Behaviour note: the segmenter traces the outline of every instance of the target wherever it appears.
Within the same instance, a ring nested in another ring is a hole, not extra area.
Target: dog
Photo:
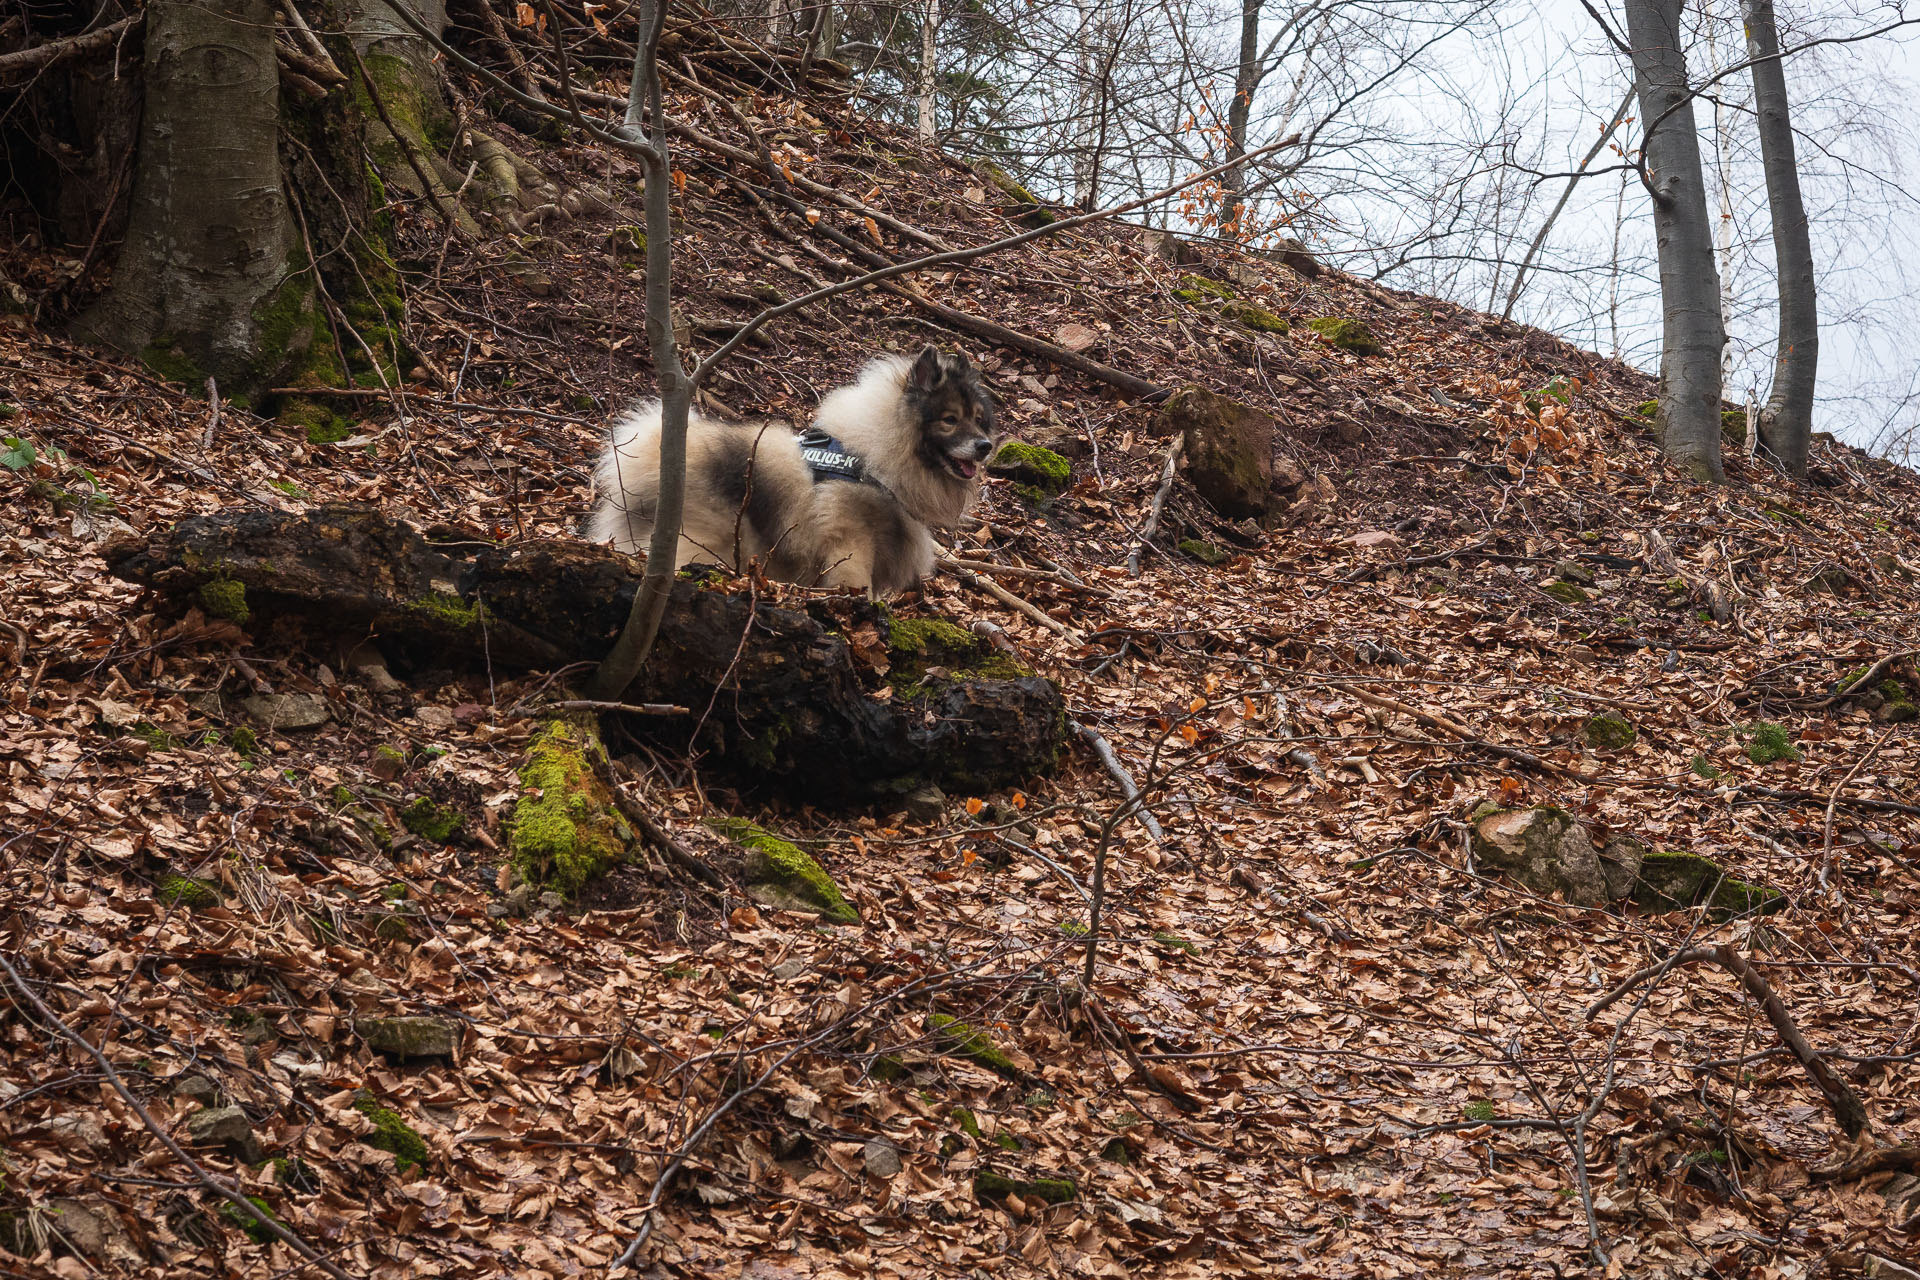
[[[968,358],[927,345],[916,357],[884,355],[867,363],[855,382],[830,392],[817,408],[812,429],[799,437],[781,422],[731,423],[689,413],[684,514],[677,564],[716,564],[736,573],[756,559],[770,579],[892,596],[932,573],[937,550],[930,528],[955,528],[980,494],[984,464],[994,448],[994,403]],[[630,553],[648,548],[659,490],[660,404],[643,402],[616,421],[594,475],[599,498],[587,537]]]

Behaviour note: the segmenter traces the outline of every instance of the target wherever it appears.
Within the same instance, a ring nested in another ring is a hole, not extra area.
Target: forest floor
[[[1072,485],[1045,510],[995,481],[959,553],[1039,575],[997,578],[1055,627],[942,575],[897,611],[994,620],[1148,788],[1164,843],[1132,819],[1116,828],[1093,997],[1079,990],[1093,852],[1120,791],[1084,744],[1020,793],[954,797],[939,818],[752,803],[706,782],[686,759],[649,758],[646,805],[691,841],[709,812],[745,813],[812,849],[861,911],[858,925],[828,927],[653,868],[623,872],[618,892],[527,914],[508,904],[499,834],[532,723],[502,714],[548,678],[355,670],[298,632],[162,612],[103,569],[102,540],[228,506],[372,502],[458,540],[575,535],[590,504],[589,467],[607,415],[647,391],[633,166],[590,149],[518,140],[582,206],[513,239],[451,240],[423,206],[394,211],[409,257],[409,334],[426,367],[398,393],[362,396],[348,438],[325,444],[25,327],[0,330],[7,452],[0,454],[0,937],[15,974],[0,1009],[0,1269],[23,1274],[295,1275],[299,1257],[221,1217],[201,1175],[232,1179],[349,1276],[600,1275],[662,1204],[635,1264],[644,1276],[1059,1276],[1912,1275],[1920,1091],[1920,843],[1914,728],[1834,689],[1863,666],[1911,683],[1920,633],[1920,476],[1825,440],[1803,485],[1736,456],[1725,487],[1702,487],[1665,465],[1637,412],[1648,378],[1536,331],[1350,278],[1211,249],[1176,267],[1127,226],[1092,226],[920,282],[926,297],[1167,387],[1198,383],[1271,412],[1292,504],[1270,531],[1222,522],[1180,484],[1137,578],[1126,570],[1170,440],[1156,410],[1082,371],[955,331],[911,298],[858,292],[776,325],[721,372],[713,407],[798,417],[872,353],[939,341],[983,363],[1011,434],[1073,455]],[[676,270],[698,351],[763,303],[839,271],[845,240],[904,257],[927,247],[818,191],[755,206],[735,164],[686,147]],[[1476,873],[1464,832],[1484,803],[1551,806],[1782,892],[1783,909],[1761,918],[1571,906]],[[985,175],[820,104],[756,98],[738,118],[694,97],[677,109],[745,152],[749,121],[778,164],[944,244],[998,239],[1020,213]],[[1737,980],[1716,967],[1679,968],[1589,1018],[1602,994],[1682,947],[1725,942],[1753,958],[1802,1032],[1867,1105],[1872,1129],[1853,1143]],[[397,1063],[368,1048],[358,1020],[407,1013],[456,1018],[465,1031],[453,1058]],[[159,1140],[230,1100],[268,1161],[201,1144],[184,1165]],[[235,700],[301,694],[329,717],[307,730],[262,728]],[[421,1135],[421,1163],[398,1167],[359,1090]],[[1305,326],[1316,316],[1363,319],[1382,354],[1341,351]],[[462,813],[449,839],[402,831],[420,795]],[[354,813],[395,834],[383,853],[338,836]],[[1006,1057],[939,1035],[933,1016],[961,1017]],[[1595,713],[1628,718],[1631,743],[1589,747]],[[1247,301],[1293,324],[1276,334],[1231,318]],[[1227,553],[1212,566],[1174,548],[1185,538]]]

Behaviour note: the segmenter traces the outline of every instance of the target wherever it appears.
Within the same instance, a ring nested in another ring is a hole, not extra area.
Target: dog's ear
[[[943,374],[940,349],[931,344],[924,346],[915,361],[911,371],[911,381],[913,386],[920,391],[929,392],[940,384]]]
[[[956,352],[946,357],[948,369],[951,375],[957,378],[965,378],[973,374],[973,366],[968,356],[963,352]]]

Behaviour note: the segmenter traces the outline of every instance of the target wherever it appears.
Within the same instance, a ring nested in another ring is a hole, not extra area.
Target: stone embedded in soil
[[[456,1019],[415,1015],[361,1019],[355,1026],[370,1050],[400,1061],[424,1058],[452,1058],[463,1041],[464,1025]]]
[[[886,1141],[876,1139],[867,1143],[863,1150],[864,1169],[868,1175],[882,1179],[891,1179],[899,1174],[903,1167],[901,1157],[897,1149]]]
[[[1177,390],[1161,409],[1155,421],[1168,432],[1180,432],[1183,440],[1182,470],[1200,497],[1221,514],[1231,518],[1264,516],[1273,506],[1275,420],[1261,411],[1200,387],[1190,386]]]
[[[186,1121],[186,1133],[191,1143],[198,1146],[218,1146],[245,1163],[255,1163],[263,1157],[250,1120],[242,1108],[236,1105],[198,1111]]]
[[[1601,869],[1598,854],[1586,830],[1562,809],[1542,807],[1499,811],[1480,817],[1473,826],[1472,849],[1477,867],[1507,874],[1524,886],[1544,896],[1559,896],[1576,905],[1597,906],[1607,901],[1607,883]]]
[[[303,730],[319,727],[331,719],[331,712],[325,700],[308,694],[291,693],[250,696],[241,700],[241,705],[248,715],[270,730],[279,731]]]

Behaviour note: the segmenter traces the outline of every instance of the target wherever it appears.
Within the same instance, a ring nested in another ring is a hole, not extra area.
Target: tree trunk
[[[1653,199],[1663,314],[1663,344],[1656,429],[1666,456],[1703,481],[1722,482],[1720,356],[1724,338],[1713,239],[1681,33],[1681,0],[1626,0],[1625,9],[1641,114],[1648,130],[1642,154]]]
[[[1233,96],[1228,109],[1227,160],[1239,160],[1245,156],[1252,103],[1261,78],[1259,28],[1263,0],[1241,0],[1241,24],[1238,62],[1236,66]],[[1232,239],[1244,239],[1247,233],[1246,171],[1237,166],[1223,174],[1220,181],[1224,191],[1222,233]]]
[[[1778,278],[1779,326],[1775,376],[1770,396],[1756,423],[1760,442],[1789,474],[1806,475],[1818,355],[1818,324],[1815,274],[1806,213],[1799,188],[1794,138],[1772,0],[1744,0],[1743,11],[1753,75],[1759,134],[1769,199]]]
[[[924,0],[921,18],[922,30],[922,43],[918,82],[918,133],[922,138],[932,139],[937,133],[936,98],[937,76],[937,33],[940,19],[939,0]]]
[[[162,374],[198,389],[209,375],[234,394],[270,385],[311,343],[315,333],[311,272],[295,240],[279,156],[280,96],[270,0],[150,0],[144,58],[146,93],[127,234],[109,292],[75,324],[78,335],[124,353],[141,355]]]

